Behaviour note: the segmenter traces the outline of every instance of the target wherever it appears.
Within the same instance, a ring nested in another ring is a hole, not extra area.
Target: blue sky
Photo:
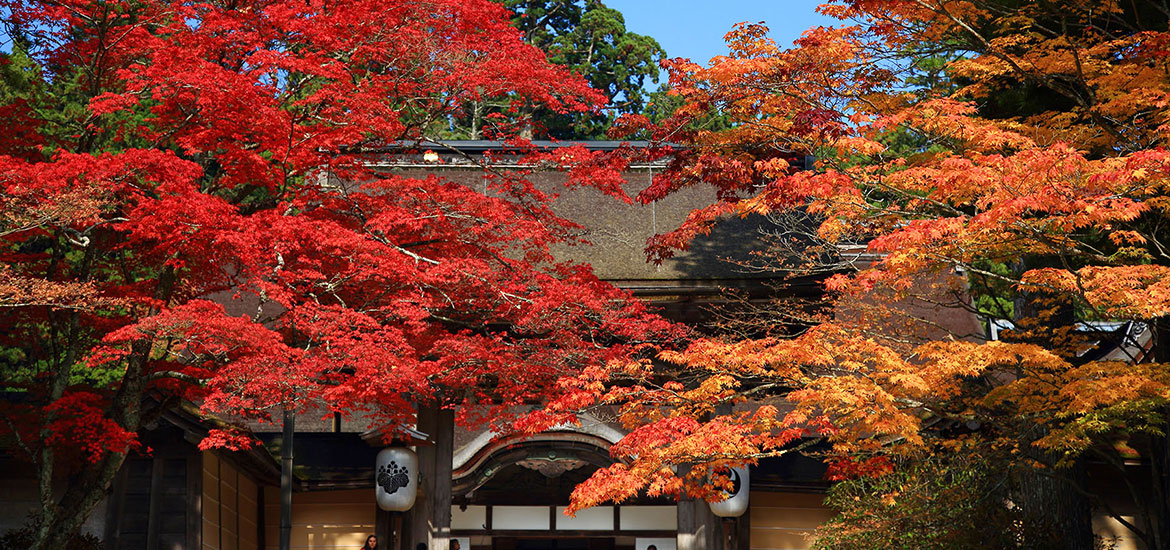
[[[771,30],[771,36],[781,47],[788,47],[806,28],[841,24],[837,20],[815,13],[815,7],[826,0],[606,0],[606,5],[622,12],[628,31],[653,37],[661,44],[670,57],[685,57],[704,65],[712,57],[725,54],[727,50],[722,37],[738,22],[765,22]]]

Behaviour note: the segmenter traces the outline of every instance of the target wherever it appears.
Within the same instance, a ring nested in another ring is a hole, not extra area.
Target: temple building
[[[291,550],[357,550],[372,533],[387,550],[519,550],[796,550],[810,547],[809,534],[834,513],[824,505],[823,463],[797,454],[762,460],[750,469],[747,512],[730,518],[716,516],[705,501],[641,498],[582,511],[572,518],[562,513],[573,488],[596,470],[612,464],[609,447],[623,436],[620,426],[598,416],[583,416],[580,426],[566,426],[529,438],[456,427],[452,410],[425,409],[395,444],[414,449],[418,458],[417,495],[409,511],[384,511],[376,504],[377,462],[387,427],[370,426],[361,418],[335,418],[307,412],[297,418],[292,448],[294,474],[291,513]],[[276,550],[281,526],[280,457],[286,443],[278,427],[252,426],[263,444],[248,451],[199,450],[196,445],[219,420],[201,416],[193,405],[168,411],[142,438],[152,455],[128,459],[110,495],[93,515],[85,530],[105,540],[107,550]],[[537,172],[529,178],[539,189],[560,194],[553,209],[581,225],[589,245],[556,250],[563,257],[592,265],[599,277],[657,306],[665,317],[702,327],[708,306],[718,302],[729,288],[748,299],[765,298],[776,292],[771,272],[746,269],[740,261],[749,259],[760,234],[771,229],[763,218],[732,219],[696,241],[691,249],[658,265],[646,262],[644,248],[648,237],[678,226],[692,209],[713,202],[713,190],[695,186],[652,204],[625,204],[590,188],[565,188],[563,172]],[[454,142],[452,150],[435,148],[439,155],[396,155],[381,168],[409,175],[437,175],[473,187],[487,185],[481,159],[492,152],[493,169],[511,169],[500,143]],[[20,466],[11,453],[1,455],[0,531],[19,526],[35,503],[35,482],[30,468]],[[649,185],[660,164],[631,165],[626,176],[631,197]],[[1122,527],[1100,518],[1098,531],[1119,535],[1119,549],[1136,548]],[[783,292],[810,296],[820,291],[816,279],[790,281]],[[962,331],[981,332],[977,318],[938,312]],[[615,142],[591,142],[590,147],[603,150],[621,146]]]

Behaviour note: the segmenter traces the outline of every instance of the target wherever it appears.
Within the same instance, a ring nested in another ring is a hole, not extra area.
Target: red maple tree
[[[0,256],[0,348],[5,366],[4,433],[38,468],[40,499],[34,548],[60,548],[98,503],[135,442],[139,429],[178,400],[198,401],[205,411],[265,419],[274,410],[318,406],[391,424],[408,421],[418,404],[507,406],[534,401],[560,376],[630,354],[658,331],[674,331],[629,296],[599,281],[586,266],[554,262],[548,246],[573,240],[573,225],[551,213],[546,197],[517,173],[495,173],[486,194],[435,177],[411,178],[376,168],[375,163],[434,134],[473,99],[502,98],[563,112],[593,109],[602,96],[522,42],[503,8],[488,0],[167,2],[167,1],[3,1],[4,24],[15,46],[5,57],[3,108],[9,129],[0,143]],[[235,445],[233,433],[215,432],[203,445]],[[53,480],[65,471],[75,474],[63,492],[54,492]]]

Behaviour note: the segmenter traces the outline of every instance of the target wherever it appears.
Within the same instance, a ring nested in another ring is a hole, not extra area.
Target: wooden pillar
[[[451,514],[451,496],[454,416],[452,410],[439,410],[433,407],[421,407],[418,414],[418,430],[427,434],[433,445],[420,445],[417,450],[420,480],[418,498],[409,515],[410,534],[403,539],[410,541],[410,547],[403,550],[416,550],[418,544],[423,542],[428,550],[449,550]]]
[[[126,500],[127,480],[127,472],[130,462],[128,458],[123,464],[113,482],[111,492],[107,499],[107,511],[104,533],[105,547],[114,550],[121,548],[118,543],[123,515],[123,506]],[[202,476],[200,471],[200,481]]]
[[[408,513],[382,510],[375,503],[376,520],[374,533],[378,540],[378,550],[407,550],[407,545],[413,544],[408,533],[404,532],[403,525],[408,525],[409,519],[404,520],[404,516],[408,516]]]
[[[716,522],[713,521],[715,517],[711,512],[706,502],[702,500],[686,499],[678,502],[678,516],[677,550],[715,550],[715,530]]]
[[[432,524],[430,550],[449,550],[451,529],[452,480],[454,425],[454,411],[449,409],[438,410],[435,443],[435,479],[432,503]]]
[[[405,513],[400,512],[392,515],[391,529],[392,533],[392,539],[393,545],[388,548],[388,550],[408,550],[407,546],[410,542],[405,533],[405,527],[407,524],[405,520]]]
[[[396,547],[393,526],[393,512],[382,510],[375,502],[375,529],[373,534],[377,537],[378,543],[377,550],[392,550]]]
[[[736,522],[736,550],[751,550],[751,524],[750,520],[751,512],[750,504],[748,511],[738,518]]]
[[[709,504],[701,499],[679,501],[678,538],[678,550],[738,550],[738,531],[735,520],[725,521],[711,512]],[[714,416],[725,416],[731,414],[733,410],[730,403],[723,403],[715,406]],[[703,421],[710,421],[709,417]]]
[[[713,514],[710,510],[709,504],[705,501],[701,500],[696,500],[696,516],[703,521],[703,531],[706,533],[705,542],[707,550],[723,550],[723,532],[721,519]]]
[[[414,508],[403,512],[398,522],[399,528],[396,544],[397,548],[391,550],[414,550],[416,542],[413,519],[415,515]],[[421,486],[418,498],[422,499]],[[416,500],[415,508],[420,504]]]
[[[435,445],[431,444],[436,436],[437,420],[437,409],[430,407],[420,407],[417,414],[417,429],[428,436],[432,440],[418,446],[416,451],[419,461],[419,490],[414,506],[410,511],[409,535],[405,538],[410,541],[408,550],[415,550],[417,544],[421,543],[429,548],[430,519],[432,515],[432,500],[431,496],[434,492],[435,464]]]
[[[147,548],[157,548],[159,539],[159,527],[161,512],[160,500],[162,496],[162,489],[164,465],[164,460],[156,455],[151,462],[151,481],[149,497],[149,509],[147,533]]]
[[[281,479],[280,521],[279,534],[279,550],[289,550],[291,543],[291,519],[292,495],[294,457],[295,415],[290,408],[285,408],[283,414],[283,435],[281,443],[282,466]]]

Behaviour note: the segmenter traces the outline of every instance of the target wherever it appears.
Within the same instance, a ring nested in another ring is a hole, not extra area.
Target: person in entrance
[[[362,546],[360,550],[377,550],[377,537],[374,535],[369,535],[366,540],[364,545]]]

